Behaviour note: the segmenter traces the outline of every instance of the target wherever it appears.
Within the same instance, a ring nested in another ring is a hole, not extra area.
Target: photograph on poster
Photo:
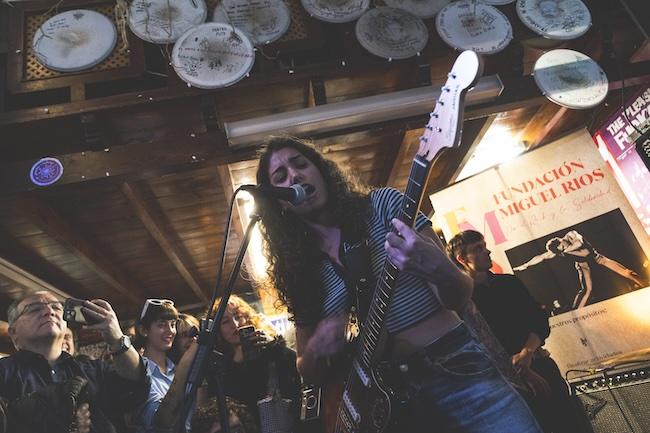
[[[555,315],[618,296],[649,285],[648,268],[650,264],[640,245],[619,209],[611,211],[557,231],[505,251],[507,257],[515,273],[526,285],[535,298]]]

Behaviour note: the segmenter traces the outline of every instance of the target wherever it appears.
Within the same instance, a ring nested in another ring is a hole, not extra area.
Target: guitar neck
[[[397,280],[401,271],[387,258],[373,295],[364,326],[361,333],[357,358],[358,362],[367,367],[371,366],[374,359],[381,356],[383,350],[382,346],[385,320]],[[397,218],[410,227],[414,227],[417,215],[424,193],[424,189],[429,175],[431,163],[420,156],[416,156],[413,161],[402,203]],[[396,233],[395,228],[392,233]]]

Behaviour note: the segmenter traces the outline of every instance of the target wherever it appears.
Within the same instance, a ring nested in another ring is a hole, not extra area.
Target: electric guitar
[[[401,271],[387,258],[373,295],[367,315],[357,341],[351,369],[344,383],[327,387],[325,391],[324,424],[327,433],[383,433],[390,426],[399,398],[399,394],[388,385],[388,376],[380,361],[384,352],[387,335],[384,325],[396,281]],[[465,95],[468,89],[475,84],[482,72],[482,63],[478,55],[471,51],[465,51],[459,55],[454,64],[420,140],[419,148],[413,161],[403,202],[398,217],[403,223],[413,227],[432,166],[443,150],[457,146],[460,140]]]

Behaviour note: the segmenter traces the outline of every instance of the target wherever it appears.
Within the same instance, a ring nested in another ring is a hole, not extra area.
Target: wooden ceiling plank
[[[173,236],[168,225],[157,222],[153,215],[161,213],[156,211],[145,201],[142,186],[137,183],[124,182],[121,189],[131,206],[137,216],[149,233],[172,263],[178,272],[194,293],[201,301],[207,302],[206,290],[201,285],[190,269],[195,269],[187,252],[182,251],[180,247],[176,245],[170,240]]]
[[[20,206],[34,217],[35,221],[43,231],[73,251],[80,261],[110,285],[119,294],[138,304],[143,301],[135,294],[140,292],[141,285],[108,258],[106,254],[81,235],[78,227],[74,227],[45,202],[34,197],[26,197],[21,200]]]
[[[545,139],[560,121],[562,117],[567,113],[568,109],[548,101],[542,105],[538,111],[534,114],[521,133],[521,139],[529,150],[543,143]]]
[[[408,154],[412,143],[415,138],[421,134],[421,130],[411,130],[405,132],[399,146],[395,146],[396,150],[388,159],[393,158],[393,163],[387,178],[386,177],[385,185],[391,187],[395,187],[400,176],[400,169],[404,163],[404,160]]]
[[[33,292],[40,291],[47,291],[51,292],[61,299],[69,298],[71,295],[49,283],[39,278],[33,274],[27,271],[5,258],[0,257],[0,275]]]

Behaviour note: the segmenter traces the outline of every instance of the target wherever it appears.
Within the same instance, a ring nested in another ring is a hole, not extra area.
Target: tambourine
[[[457,50],[470,50],[482,54],[493,54],[501,51],[507,47],[513,37],[512,28],[508,19],[499,9],[481,2],[464,0],[459,0],[446,6],[436,15],[436,28],[443,41]]]
[[[257,0],[253,1],[243,0],[222,0],[215,8],[212,21],[231,24],[248,34],[253,44],[260,45],[272,42],[282,37],[290,27],[291,17],[289,9],[283,0]]]
[[[204,0],[134,0],[129,7],[128,25],[134,34],[145,41],[157,44],[166,44],[174,42],[188,30],[204,22],[207,16],[207,7]]]
[[[79,9],[64,12],[56,15],[47,20],[38,28],[33,37],[32,48],[35,56],[40,63],[50,69],[61,72],[76,72],[88,69],[100,63],[110,55],[117,43],[117,32],[114,24],[108,17],[96,11]]]
[[[357,21],[355,29],[357,38],[362,46],[371,53],[377,56],[391,60],[408,58],[416,55],[424,49],[428,40],[428,31],[422,19],[402,9],[387,7],[378,7],[368,11]]]
[[[205,89],[214,89],[232,85],[244,78],[250,71],[254,63],[255,57],[253,44],[245,33],[233,26],[221,23],[206,23],[189,30],[177,40],[172,52],[172,66],[181,79],[192,86]]]
[[[604,100],[608,93],[609,83],[607,76],[596,62],[584,54],[576,51],[565,49],[557,49],[548,52],[541,56],[535,63],[533,72],[534,80],[544,95],[554,103],[573,109],[587,109],[598,105]]]
[[[591,25],[591,16],[589,10],[581,0],[518,0],[516,7],[517,13],[522,22],[530,29],[544,37],[550,39],[567,40],[574,39],[586,33]]]

